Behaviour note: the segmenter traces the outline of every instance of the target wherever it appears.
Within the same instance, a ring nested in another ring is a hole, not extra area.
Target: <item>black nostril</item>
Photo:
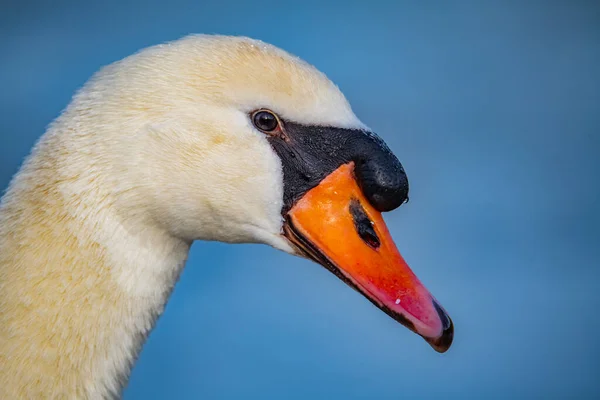
[[[349,210],[353,218],[353,221],[358,234],[365,243],[370,247],[376,250],[380,247],[380,241],[377,234],[374,229],[372,222],[367,215],[364,209],[357,199],[352,199],[350,203]]]

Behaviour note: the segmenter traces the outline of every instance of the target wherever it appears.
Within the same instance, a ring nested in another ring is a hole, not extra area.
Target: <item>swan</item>
[[[453,339],[453,325],[448,315],[406,265],[387,229],[380,213],[395,209],[408,199],[408,182],[402,165],[382,140],[358,119],[338,87],[313,66],[274,46],[250,38],[213,35],[193,35],[149,48],[103,68],[78,91],[62,114],[48,127],[10,183],[0,205],[0,399],[41,398],[119,398],[137,354],[162,311],[181,272],[193,240],[264,244],[320,263],[394,319],[420,335],[438,352],[447,351]]]

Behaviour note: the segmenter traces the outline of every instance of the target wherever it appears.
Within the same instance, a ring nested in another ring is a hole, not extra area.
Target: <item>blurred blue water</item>
[[[391,320],[321,267],[262,246],[195,243],[186,269],[164,314],[142,353],[125,394],[125,399],[210,398],[341,398],[567,398],[597,398],[600,394],[599,293],[600,217],[600,6],[594,2],[382,2],[331,4],[316,1],[264,3],[225,0],[212,4],[185,0],[136,2],[4,2],[0,16],[0,187],[4,188],[37,138],[94,70],[146,46],[194,33],[244,34],[276,44],[318,66],[343,89],[358,115],[387,141],[406,167],[411,183],[411,203],[386,216],[396,242],[411,266],[454,318],[457,339],[449,353],[437,355],[419,338]]]

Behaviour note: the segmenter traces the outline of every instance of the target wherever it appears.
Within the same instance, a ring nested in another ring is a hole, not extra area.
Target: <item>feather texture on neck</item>
[[[0,398],[103,398],[118,396],[140,348],[161,312],[183,266],[189,249],[189,244],[133,219],[129,221],[114,209],[115,194],[102,191],[102,186],[93,184],[94,179],[102,179],[93,168],[81,168],[79,174],[70,174],[77,161],[77,154],[66,154],[58,136],[50,135],[43,140],[12,183],[0,209],[0,366]]]

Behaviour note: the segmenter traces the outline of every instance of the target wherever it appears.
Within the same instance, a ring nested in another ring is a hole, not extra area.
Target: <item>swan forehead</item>
[[[170,45],[175,58],[179,59],[178,68],[185,75],[182,81],[199,96],[213,103],[236,108],[246,112],[262,107],[271,109],[286,119],[305,124],[342,127],[347,128],[365,128],[353,112],[348,102],[337,86],[328,79],[324,74],[308,63],[272,45],[248,38],[238,37],[197,35],[185,38]]]

